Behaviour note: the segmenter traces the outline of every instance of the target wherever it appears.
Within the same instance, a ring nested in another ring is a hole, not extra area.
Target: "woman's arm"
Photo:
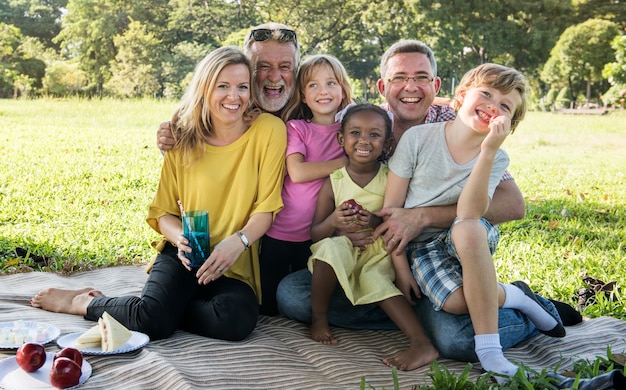
[[[286,164],[288,173],[292,181],[296,183],[306,182],[327,177],[334,171],[344,166],[347,160],[346,158],[341,158],[327,161],[309,162],[304,162],[304,156],[300,153],[293,153],[286,157]]]
[[[216,279],[229,269],[244,251],[247,250],[252,243],[260,239],[271,226],[273,219],[272,213],[268,212],[261,212],[251,216],[245,226],[240,231],[244,236],[242,237],[236,232],[228,236],[215,246],[207,261],[199,268],[196,274],[199,284],[207,284]],[[247,239],[248,246],[244,245]]]

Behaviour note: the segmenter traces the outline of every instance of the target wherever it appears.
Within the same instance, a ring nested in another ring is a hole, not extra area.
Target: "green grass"
[[[507,281],[519,279],[528,280],[533,288],[546,296],[576,304],[575,296],[578,289],[583,288],[582,276],[589,275],[607,282],[616,280],[621,287],[626,283],[626,136],[623,129],[626,118],[626,111],[617,111],[605,116],[592,115],[586,116],[531,112],[512,136],[506,140],[504,146],[511,158],[510,170],[526,199],[527,216],[522,220],[501,225],[502,238],[496,254],[500,279]],[[589,306],[583,313],[591,317],[606,315],[626,319],[624,301],[616,292],[616,299]]]
[[[71,272],[112,265],[144,263],[155,254],[149,243],[158,238],[145,222],[147,209],[155,190],[162,159],[155,145],[155,132],[159,123],[169,118],[176,102],[161,100],[120,101],[112,100],[0,100],[0,174],[0,274],[43,268],[36,255],[45,258],[44,270]],[[513,135],[503,144],[512,159],[510,169],[526,198],[527,214],[525,219],[501,225],[502,239],[495,258],[500,279],[506,281],[521,279],[529,281],[532,288],[545,296],[576,304],[576,291],[584,286],[581,276],[588,275],[623,286],[626,282],[626,176],[626,134],[623,129],[626,118],[626,111],[614,111],[608,115],[570,116],[550,113],[530,112]],[[613,299],[600,299],[583,312],[590,317],[605,315],[626,319],[623,297],[617,291]],[[31,255],[28,259],[15,248],[24,248]]]
[[[2,209],[0,216],[0,267],[3,272],[13,272],[29,266],[33,262],[16,261],[15,247],[20,247],[51,260],[50,269],[70,272],[97,267],[146,261],[155,253],[148,243],[157,237],[145,222],[147,209],[156,188],[162,159],[156,146],[155,133],[159,123],[169,118],[176,103],[163,101],[89,101],[85,100],[55,101],[46,100],[28,101],[0,100],[0,154],[5,157],[0,161],[0,202]]]

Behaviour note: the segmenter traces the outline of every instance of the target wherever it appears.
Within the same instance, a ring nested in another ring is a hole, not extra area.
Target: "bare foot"
[[[412,344],[408,349],[399,353],[393,357],[383,359],[383,363],[390,367],[394,367],[402,371],[410,371],[426,365],[430,363],[439,357],[438,351],[432,345]]]
[[[337,340],[333,336],[327,322],[323,321],[313,321],[311,328],[311,335],[312,339],[326,345],[333,345],[337,344]]]
[[[37,293],[31,300],[31,306],[53,312],[81,315],[85,315],[87,310],[87,306],[92,299],[96,296],[103,296],[102,292],[88,288],[72,290],[53,288],[48,288]]]

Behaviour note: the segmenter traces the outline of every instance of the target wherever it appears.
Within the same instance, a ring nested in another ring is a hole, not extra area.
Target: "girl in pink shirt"
[[[353,101],[351,88],[346,70],[338,59],[330,55],[314,55],[304,60],[299,68],[294,95],[284,110],[283,118],[286,122],[288,143],[286,155],[287,174],[285,178],[282,193],[284,207],[277,215],[271,228],[262,239],[260,257],[262,299],[261,314],[274,315],[278,313],[276,302],[276,289],[281,279],[289,273],[306,268],[311,244],[310,228],[315,210],[318,192],[325,178],[333,171],[345,165],[346,158],[337,140],[340,124],[336,119],[337,113]]]

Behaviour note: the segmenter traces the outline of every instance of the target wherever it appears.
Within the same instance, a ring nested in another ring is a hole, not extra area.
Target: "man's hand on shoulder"
[[[171,150],[175,146],[175,141],[172,134],[170,123],[169,121],[165,122],[162,122],[159,127],[157,131],[157,145],[160,150],[163,151]]]

